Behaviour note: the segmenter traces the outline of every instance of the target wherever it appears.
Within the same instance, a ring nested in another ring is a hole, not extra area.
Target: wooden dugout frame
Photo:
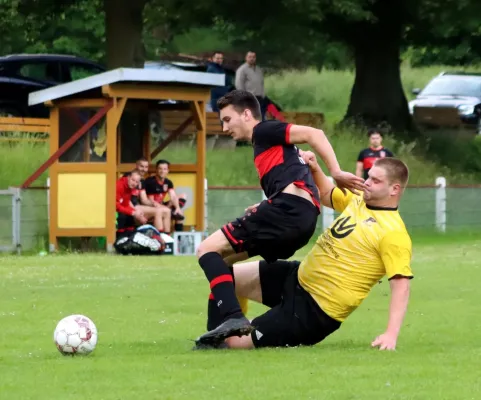
[[[170,171],[174,173],[181,172],[195,173],[195,230],[204,231],[204,222],[205,201],[204,188],[206,161],[206,103],[210,97],[210,87],[205,86],[179,85],[156,83],[143,84],[123,83],[114,83],[101,86],[102,98],[61,98],[44,103],[50,107],[50,158],[21,186],[27,188],[45,169],[50,168],[50,204],[49,247],[51,252],[58,249],[58,237],[107,237],[107,251],[112,251],[116,233],[116,182],[120,173],[128,172],[134,168],[134,164],[120,162],[121,144],[118,126],[124,110],[129,100],[156,100],[169,99],[188,102],[192,116],[188,118],[189,125],[193,120],[197,130],[196,139],[196,162],[189,164],[171,164]],[[62,109],[95,108],[101,110],[96,114],[104,114],[106,119],[106,162],[89,162],[89,139],[84,154],[84,162],[59,162],[59,158],[82,136],[89,133],[85,126],[91,123],[92,118],[71,137],[78,136],[67,147],[68,141],[60,147],[60,113]],[[95,221],[87,226],[73,222],[69,225],[62,221],[74,214],[74,210],[69,211],[68,191],[65,191],[67,176],[69,181],[79,178],[83,185],[71,186],[70,190],[79,190],[76,197],[71,198],[71,203],[77,201],[79,196],[83,198],[85,209],[77,212],[90,212],[94,198],[105,199],[105,210],[95,214]],[[184,130],[183,125],[188,126],[187,120],[178,129],[174,130],[161,146],[150,153],[150,131],[145,128],[142,140],[143,146],[143,154],[149,161],[168,146],[171,141]],[[89,181],[100,183],[99,193],[85,193]]]

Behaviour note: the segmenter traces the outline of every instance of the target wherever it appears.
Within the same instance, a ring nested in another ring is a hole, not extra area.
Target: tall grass
[[[10,186],[19,186],[34,172],[40,167],[43,162],[47,160],[49,153],[49,146],[45,143],[36,143],[23,141],[21,142],[13,142],[9,143],[3,142],[0,145],[0,188],[6,188]],[[44,186],[49,173],[46,172],[34,183],[38,186]]]
[[[338,71],[325,69],[320,72],[314,69],[308,69],[304,71],[287,71],[267,76],[265,82],[267,94],[274,100],[278,102],[286,110],[292,111],[321,112],[325,114],[327,120],[331,122],[338,122],[343,118],[348,106],[352,87],[354,82],[355,74],[353,70]],[[412,88],[422,88],[434,77],[444,71],[462,71],[481,72],[481,66],[461,67],[451,67],[439,65],[421,68],[413,68],[406,62],[401,68],[401,76],[404,90],[408,100],[413,99]]]
[[[231,186],[258,185],[259,183],[256,171],[253,165],[253,153],[251,147],[239,147],[234,150],[218,149],[207,151],[207,166],[206,171],[209,185]],[[48,145],[36,145],[26,142],[10,146],[4,144],[0,145],[0,188],[5,188],[9,186],[19,186],[48,158]],[[413,154],[413,144],[407,145],[399,142],[389,136],[385,140],[386,146],[393,150],[395,154],[409,165],[411,173],[410,184],[432,184],[437,176],[445,176],[449,183],[470,184],[478,181],[477,176],[472,174],[460,174],[452,173],[448,168],[442,167]],[[328,127],[324,129],[332,144],[343,169],[354,172],[357,158],[359,151],[366,146],[366,139],[362,132],[351,129],[333,130]],[[174,163],[195,163],[196,157],[196,151],[194,147],[174,148],[168,148],[160,154],[158,158],[165,158]],[[48,173],[44,173],[35,183],[36,187],[45,185]]]

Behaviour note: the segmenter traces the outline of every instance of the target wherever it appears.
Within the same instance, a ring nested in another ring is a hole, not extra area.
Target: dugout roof
[[[189,87],[213,87],[225,85],[225,75],[209,73],[178,70],[164,70],[129,68],[120,68],[109,71],[92,76],[38,91],[34,92],[29,95],[28,104],[31,106],[59,99],[63,99],[77,95],[81,93],[89,98],[102,97],[102,86],[118,83],[150,85],[148,84],[161,84],[165,87],[170,85]]]

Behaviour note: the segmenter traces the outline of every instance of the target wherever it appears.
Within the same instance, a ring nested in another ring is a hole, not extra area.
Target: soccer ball
[[[57,325],[54,332],[54,341],[58,350],[64,355],[72,355],[77,354],[82,355],[86,355],[90,353],[95,349],[97,342],[97,329],[94,323],[88,317],[81,315],[71,315],[62,319]]]

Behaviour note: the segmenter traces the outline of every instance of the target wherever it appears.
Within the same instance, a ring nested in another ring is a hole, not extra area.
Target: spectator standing
[[[211,91],[211,98],[210,102],[213,112],[219,112],[217,105],[217,100],[223,96],[228,92],[227,77],[226,71],[222,65],[224,60],[224,54],[219,51],[215,51],[212,57],[212,61],[208,63],[207,70],[206,72],[209,73],[224,74],[226,77],[224,82],[224,86],[215,87]]]
[[[237,90],[243,90],[251,93],[255,95],[261,107],[262,120],[264,120],[267,106],[266,103],[264,85],[264,77],[262,69],[256,64],[256,53],[252,51],[248,51],[245,58],[245,63],[243,64],[237,69],[236,74],[235,85]]]
[[[381,132],[376,129],[370,129],[368,132],[370,147],[362,150],[359,154],[356,167],[356,175],[365,179],[369,178],[368,177],[368,173],[371,168],[376,160],[380,158],[390,157],[394,157],[394,154],[388,149],[382,146],[383,137]]]

